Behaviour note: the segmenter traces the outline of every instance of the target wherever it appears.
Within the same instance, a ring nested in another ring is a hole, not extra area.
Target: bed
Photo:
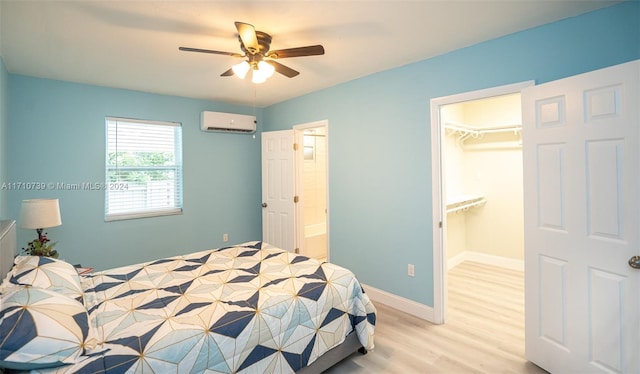
[[[292,373],[318,373],[359,349],[363,352],[372,350],[376,317],[375,309],[352,272],[342,267],[291,253],[259,241],[92,273],[79,276],[73,266],[63,261],[44,257],[18,256],[0,287],[0,368],[38,373]]]

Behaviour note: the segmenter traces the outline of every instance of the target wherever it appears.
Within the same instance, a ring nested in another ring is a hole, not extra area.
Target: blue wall
[[[222,246],[222,233],[229,233],[229,244],[261,238],[260,177],[260,136],[201,132],[199,122],[200,111],[205,110],[252,114],[253,108],[196,100],[14,75],[9,75],[9,117],[8,182],[76,183],[104,181],[105,149],[105,116],[112,116],[181,122],[183,126],[184,196],[184,213],[179,215],[104,223],[104,191],[70,191],[50,189],[45,191],[13,190],[8,193],[9,217],[18,218],[21,200],[31,198],[59,198],[63,225],[47,230],[63,258],[71,262],[102,269],[178,254]],[[36,236],[34,230],[18,229],[18,244],[20,248]]]
[[[431,177],[430,100],[438,97],[529,80],[541,83],[640,58],[640,2],[630,2],[479,44],[420,62],[359,79],[266,108],[264,112],[265,131],[285,129],[297,124],[325,119],[329,121],[330,248],[332,261],[352,269],[363,283],[427,305],[433,306],[432,190]],[[415,278],[407,277],[408,263],[415,264]]]

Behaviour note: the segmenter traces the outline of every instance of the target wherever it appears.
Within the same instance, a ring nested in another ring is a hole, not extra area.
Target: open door
[[[262,132],[262,207],[263,241],[288,251],[294,252],[296,247],[295,237],[294,168],[294,134],[293,130]]]
[[[640,61],[628,63],[528,88],[522,91],[525,222],[525,292],[526,358],[552,373],[640,373],[640,329],[640,268],[640,262],[629,261],[640,254],[639,187]]]

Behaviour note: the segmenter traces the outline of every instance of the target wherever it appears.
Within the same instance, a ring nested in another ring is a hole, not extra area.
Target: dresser
[[[0,223],[0,283],[4,278],[5,276],[12,267],[14,258],[17,253],[16,230],[16,225],[14,220],[2,220]]]

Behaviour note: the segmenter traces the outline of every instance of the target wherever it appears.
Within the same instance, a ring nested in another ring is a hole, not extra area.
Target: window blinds
[[[182,213],[182,153],[181,124],[172,122],[146,121],[130,119],[106,117],[106,174],[105,197],[105,220],[109,221],[172,214]]]

